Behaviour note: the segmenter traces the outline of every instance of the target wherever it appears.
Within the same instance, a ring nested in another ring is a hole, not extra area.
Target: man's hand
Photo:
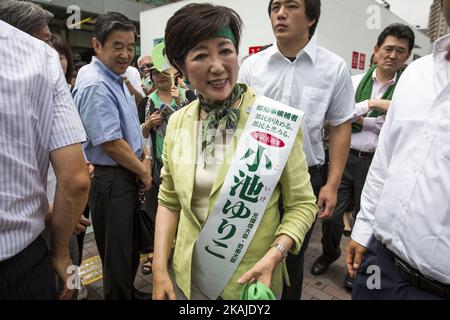
[[[79,222],[75,227],[73,234],[77,236],[78,235],[81,233],[86,231],[87,227],[91,225],[91,221],[86,218],[82,215],[80,218]]]
[[[74,290],[67,287],[67,281],[69,277],[68,272],[67,274],[68,267],[72,265],[72,262],[69,256],[68,251],[66,256],[52,256],[52,264],[54,269],[64,286],[64,288],[62,292],[59,297],[60,300],[70,300],[73,294]]]
[[[321,188],[317,204],[318,208],[318,217],[322,219],[325,219],[331,217],[334,211],[337,201],[337,190],[327,184]]]
[[[150,160],[146,159],[142,160],[142,163],[146,169],[144,174],[139,175],[139,182],[143,185],[140,187],[140,191],[144,192],[150,190],[152,184],[151,167],[152,164]]]
[[[364,116],[361,116],[357,118],[353,121],[353,123],[358,124],[362,126],[364,125]]]
[[[95,167],[88,161],[86,161],[86,163],[88,167],[88,169],[90,180],[92,180],[94,176]]]
[[[349,273],[352,278],[355,278],[362,262],[363,258],[364,255],[367,250],[368,249],[351,239],[346,249],[345,256],[346,265],[348,273]]]

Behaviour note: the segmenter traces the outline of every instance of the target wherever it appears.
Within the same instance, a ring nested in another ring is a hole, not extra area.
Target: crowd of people
[[[354,226],[345,256],[348,274],[342,281],[354,299],[450,299],[450,263],[446,257],[450,252],[449,205],[450,153],[450,35],[437,40],[432,54],[406,65],[415,46],[414,31],[404,23],[387,26],[374,41],[373,59],[367,72],[352,77],[344,60],[329,50],[317,45],[313,37],[321,16],[321,0],[268,0],[268,13],[276,42],[239,63],[238,56],[244,24],[235,9],[211,4],[189,4],[176,11],[168,21],[165,30],[163,57],[172,68],[163,70],[155,53],[140,56],[135,67],[136,26],[125,16],[114,11],[97,16],[92,44],[95,54],[89,64],[76,66],[64,37],[50,32],[48,25],[53,14],[28,1],[5,0],[0,3],[0,177],[0,299],[69,299],[86,297],[82,289],[70,287],[68,267],[82,263],[84,238],[87,227],[92,224],[103,271],[104,299],[142,299],[143,293],[133,287],[142,254],[147,256],[141,267],[144,274],[152,278],[152,298],[158,300],[225,300],[241,298],[252,283],[282,300],[300,300],[303,286],[304,258],[317,218],[322,220],[322,254],[314,261],[310,273],[321,277],[341,255],[340,242],[345,230],[345,211],[353,211]],[[293,121],[276,123],[287,131],[267,126],[271,143],[263,143],[248,132],[260,130],[256,119]],[[380,286],[374,289],[367,284],[374,265],[380,269]],[[441,0],[441,7],[450,26],[450,0]],[[286,148],[267,148],[279,139]]]

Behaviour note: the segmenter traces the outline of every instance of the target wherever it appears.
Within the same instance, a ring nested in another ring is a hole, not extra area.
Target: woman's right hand
[[[154,127],[156,127],[160,125],[162,121],[162,117],[161,116],[158,112],[154,112],[154,113],[150,115],[149,119],[145,122],[145,126],[147,126],[149,130],[150,129]]]
[[[153,281],[152,300],[176,300],[176,296],[173,284],[167,271],[159,271],[153,270]]]

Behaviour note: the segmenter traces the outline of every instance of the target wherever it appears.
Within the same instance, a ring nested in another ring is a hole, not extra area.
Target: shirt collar
[[[390,85],[395,84],[397,78],[398,72],[394,74],[393,78],[386,82],[384,85]],[[377,79],[376,69],[375,69],[372,74],[372,80],[375,82],[380,82],[378,78]]]
[[[296,56],[296,60],[294,62],[298,60],[298,58],[304,54],[306,54],[310,59],[313,64],[314,64],[316,59],[317,53],[317,46],[316,42],[313,37],[302,50],[300,50]],[[276,40],[273,45],[268,49],[266,50],[270,50],[270,54],[273,55],[277,54],[280,55],[286,59],[287,59],[280,51],[278,47]]]
[[[435,41],[434,46],[433,54],[433,58],[436,60],[442,61],[443,60],[447,60],[447,56],[449,52],[450,48],[450,34],[445,36],[444,36]]]
[[[113,80],[119,82],[123,82],[123,78],[119,75],[118,75],[113,72],[100,60],[97,57],[93,56],[92,59],[91,63],[92,63],[98,67],[104,74]]]

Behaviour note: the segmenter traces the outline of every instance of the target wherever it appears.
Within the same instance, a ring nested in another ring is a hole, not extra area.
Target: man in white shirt
[[[129,66],[126,71],[124,75],[124,82],[126,85],[131,94],[135,99],[137,107],[146,95],[144,92],[143,88],[141,86],[141,80],[140,73],[138,69],[132,66]]]
[[[450,34],[436,41],[433,53],[414,62],[407,68],[397,86],[385,123],[381,132],[377,149],[361,196],[361,210],[358,215],[346,253],[346,262],[349,273],[356,277],[353,290],[353,299],[450,299],[450,201],[450,110],[449,106],[450,92]],[[446,21],[450,26],[450,0],[441,1]]]
[[[402,66],[409,58],[414,47],[415,39],[414,33],[407,25],[399,24],[392,24],[385,28],[379,36],[374,51],[374,57],[377,62],[364,74],[352,77],[356,94],[355,96],[356,106],[352,127],[351,148],[338,192],[337,203],[333,216],[325,220],[322,225],[322,248],[323,252],[312,265],[311,273],[315,275],[325,274],[332,263],[341,256],[340,243],[344,229],[343,216],[346,209],[353,203],[355,208],[355,213],[359,212],[361,194],[371,162],[377,146],[379,134],[383,125],[390,102],[400,75]],[[352,282],[351,278],[347,277],[344,283],[346,288],[351,290]]]
[[[304,149],[310,170],[311,182],[318,201],[319,217],[324,218],[331,216],[335,207],[337,191],[349,151],[351,130],[350,120],[354,112],[354,92],[349,71],[344,61],[332,52],[316,45],[312,38],[320,16],[320,0],[270,0],[268,9],[273,29],[277,42],[271,47],[245,60],[240,70],[240,80],[248,84],[259,93],[305,112],[304,132]],[[298,256],[288,255],[287,265],[291,286],[285,288],[282,299],[300,300],[303,277],[303,260],[312,229],[306,236],[302,248]],[[327,183],[323,185],[321,168],[325,163],[325,154],[322,140],[323,128],[326,121],[330,124],[330,166]]]

